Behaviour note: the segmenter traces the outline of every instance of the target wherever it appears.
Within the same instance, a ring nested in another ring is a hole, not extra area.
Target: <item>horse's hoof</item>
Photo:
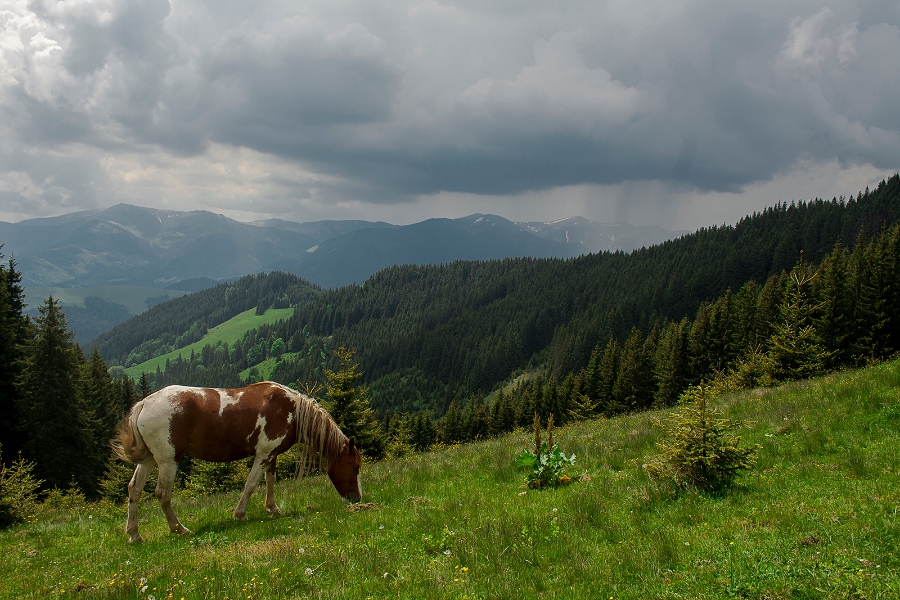
[[[129,541],[129,543],[134,544],[144,543],[144,539],[139,535],[133,535],[135,536],[130,536]]]
[[[274,517],[281,516],[281,511],[276,507],[272,508],[268,508],[266,509],[269,514]]]
[[[193,535],[192,531],[179,524],[175,530],[174,529],[173,533],[177,533],[179,535]]]
[[[246,521],[248,520],[245,514],[234,514],[234,518],[239,521]]]

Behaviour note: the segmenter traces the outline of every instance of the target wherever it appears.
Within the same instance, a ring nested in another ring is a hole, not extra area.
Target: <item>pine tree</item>
[[[16,459],[24,441],[22,433],[19,429],[19,396],[16,385],[21,373],[24,343],[28,340],[29,321],[25,314],[24,291],[21,285],[21,275],[16,269],[14,260],[10,259],[7,267],[0,263],[0,444],[5,450],[7,464]]]
[[[857,363],[879,358],[885,349],[888,324],[887,304],[884,293],[886,285],[883,261],[878,253],[878,243],[870,240],[862,231],[851,257],[854,299],[852,315],[851,354]]]
[[[689,336],[689,350],[691,377],[691,382],[696,383],[710,374],[710,366],[709,362],[710,354],[710,306],[708,302],[703,302],[699,308],[693,322]]]
[[[849,279],[848,252],[839,242],[821,264],[816,296],[820,306],[815,322],[816,328],[824,348],[830,353],[829,366],[850,364],[850,352],[851,314],[852,300],[848,283]]]
[[[622,411],[623,407],[617,405],[613,393],[613,389],[618,375],[620,350],[618,342],[615,338],[610,338],[603,352],[599,367],[599,373],[597,387],[597,398],[601,411],[607,416],[611,416]]]
[[[465,435],[462,414],[455,399],[449,406],[441,422],[440,433],[440,440],[445,444],[450,444],[459,443],[465,441]]]
[[[116,396],[114,386],[106,365],[95,347],[90,358],[84,365],[82,393],[93,431],[92,458],[90,465],[93,480],[100,480],[106,467],[110,453],[108,443],[114,435],[117,426],[124,413]]]
[[[373,410],[369,404],[367,387],[356,384],[363,374],[359,369],[359,364],[353,362],[355,351],[342,345],[333,353],[339,358],[339,371],[326,370],[328,399],[324,405],[346,436],[356,438],[356,443],[367,455],[378,459],[383,454],[384,445]]]
[[[644,354],[644,344],[640,330],[635,326],[631,332],[623,347],[620,359],[619,368],[613,391],[614,402],[628,411],[639,410],[650,406],[653,400],[651,383],[652,377],[649,358]]]
[[[770,350],[769,355],[774,369],[773,378],[777,380],[789,380],[802,379],[818,374],[823,370],[828,358],[827,352],[823,347],[814,326],[814,316],[818,307],[811,303],[810,284],[816,275],[804,264],[802,254],[800,261],[790,274],[788,291],[780,308],[781,318],[779,323],[775,325],[774,332],[770,340]]]
[[[153,391],[151,383],[149,378],[146,372],[142,372],[139,381],[138,380],[137,392],[140,398],[141,399],[145,398],[150,395]]]
[[[66,488],[73,477],[83,491],[92,492],[97,484],[93,474],[94,440],[93,420],[82,394],[81,379],[83,356],[73,341],[73,333],[68,331],[65,317],[57,301],[50,297],[39,309],[35,334],[26,346],[22,372],[18,387],[21,403],[22,426],[28,437],[23,453],[25,457],[36,463],[35,474],[50,487]]]
[[[654,377],[657,386],[654,396],[654,406],[670,406],[674,404],[688,383],[689,372],[688,339],[690,328],[687,318],[678,323],[669,323],[664,330],[659,342],[654,362]]]

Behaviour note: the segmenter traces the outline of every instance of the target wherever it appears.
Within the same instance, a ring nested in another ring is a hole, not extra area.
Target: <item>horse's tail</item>
[[[137,421],[144,404],[143,400],[136,403],[128,414],[119,423],[116,436],[110,441],[110,445],[115,455],[123,461],[135,463],[141,463],[147,460],[151,454],[140,433],[137,426]]]

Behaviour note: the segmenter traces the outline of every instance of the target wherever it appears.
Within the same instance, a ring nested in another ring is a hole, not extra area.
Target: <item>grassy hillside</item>
[[[269,309],[262,315],[256,315],[254,308],[243,312],[219,325],[212,328],[198,341],[185,347],[157,357],[124,370],[130,377],[139,377],[142,372],[154,373],[158,366],[164,370],[166,360],[175,360],[179,355],[188,359],[193,351],[198,353],[205,345],[214,345],[219,342],[231,344],[242,337],[245,332],[263,325],[290,318],[293,313],[294,308],[286,308],[282,309]]]
[[[0,534],[0,597],[77,596],[81,598],[264,598],[309,597],[336,598],[891,598],[900,597],[900,464],[900,360],[857,372],[846,372],[773,390],[740,393],[717,400],[725,415],[754,421],[743,440],[761,446],[757,468],[724,498],[689,493],[675,498],[651,482],[641,470],[659,437],[653,413],[582,423],[557,431],[562,449],[578,454],[577,470],[590,478],[556,490],[521,490],[522,473],[511,464],[516,453],[530,444],[530,433],[365,466],[364,500],[374,505],[366,511],[351,512],[323,477],[278,485],[283,517],[268,518],[255,495],[246,524],[232,521],[229,512],[238,494],[193,499],[177,496],[174,506],[195,536],[171,537],[155,500],[142,503],[144,546],[129,546],[123,533],[124,507],[92,505],[78,511],[60,512]]]

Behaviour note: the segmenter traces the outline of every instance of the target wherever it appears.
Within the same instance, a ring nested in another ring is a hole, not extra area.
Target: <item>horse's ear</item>
[[[355,447],[355,438],[350,436],[348,444],[349,449],[354,449]]]

